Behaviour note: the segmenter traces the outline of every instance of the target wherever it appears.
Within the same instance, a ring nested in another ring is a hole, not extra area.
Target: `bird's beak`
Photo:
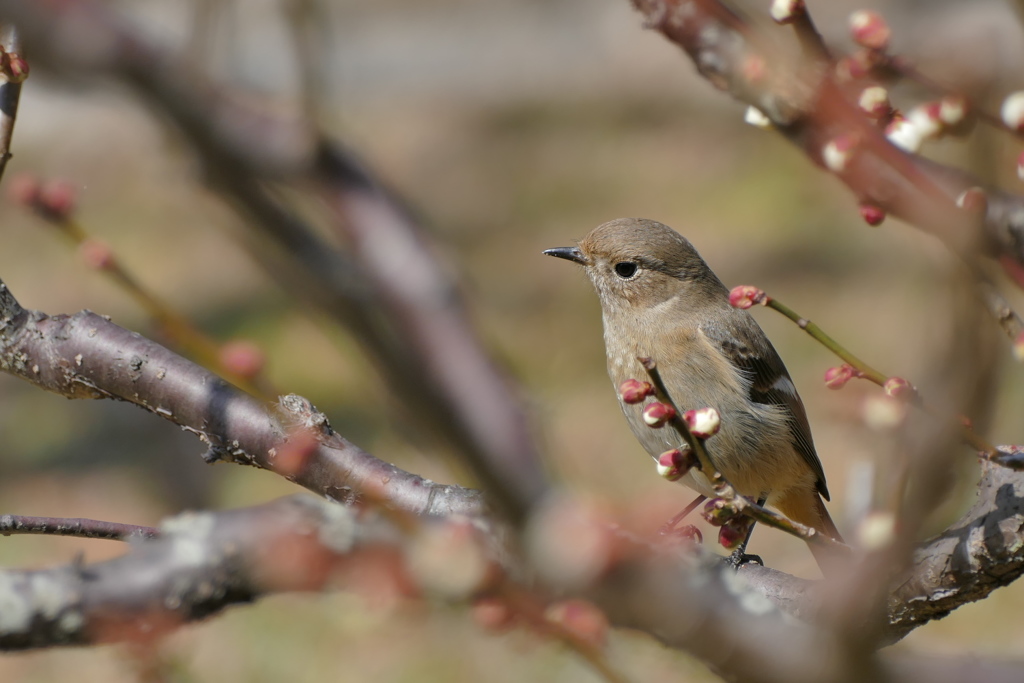
[[[589,259],[582,253],[578,247],[559,247],[545,250],[543,253],[547,255],[575,262],[585,266],[590,265]]]

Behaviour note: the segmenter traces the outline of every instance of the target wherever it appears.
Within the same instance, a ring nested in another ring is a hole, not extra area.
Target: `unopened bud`
[[[1004,100],[1001,107],[1001,117],[1004,123],[1012,130],[1016,132],[1024,130],[1024,91],[1017,91],[1007,96]]]
[[[654,394],[653,386],[648,382],[644,382],[634,379],[628,379],[621,383],[619,387],[619,394],[620,398],[624,403],[632,405],[640,403],[648,397]]]
[[[748,124],[761,129],[769,129],[772,125],[771,120],[760,110],[750,105],[745,112],[744,121]]]
[[[107,270],[114,266],[115,260],[112,250],[106,243],[91,238],[83,241],[79,246],[79,253],[86,265],[91,268],[98,270]]]
[[[740,515],[736,507],[732,502],[722,498],[713,498],[706,503],[702,512],[702,517],[710,524],[714,526],[720,526]]]
[[[545,610],[544,616],[547,621],[559,626],[576,640],[585,644],[594,649],[601,649],[606,645],[609,628],[608,618],[597,607],[590,603],[579,599],[573,599],[554,603]]]
[[[849,56],[845,56],[837,60],[835,69],[837,79],[841,82],[846,82],[859,80],[864,78],[870,73],[872,66],[872,61],[863,56],[867,51],[862,51],[856,54]]]
[[[670,420],[674,417],[676,413],[673,407],[667,404],[659,402],[652,402],[643,409],[642,416],[645,424],[653,428],[661,428]]]
[[[919,136],[923,139],[930,139],[938,137],[943,131],[943,123],[940,117],[940,104],[937,102],[930,102],[915,107],[908,112],[907,119],[915,128]]]
[[[764,291],[754,286],[748,285],[741,285],[733,288],[730,292],[729,301],[732,307],[742,309],[747,309],[756,304],[767,304],[768,298]]]
[[[848,135],[841,135],[826,143],[822,149],[822,160],[825,166],[830,170],[836,173],[840,173],[844,171],[852,158],[855,146],[854,139]]]
[[[905,379],[898,377],[891,377],[884,383],[883,388],[886,394],[892,398],[907,400],[913,397],[916,393],[916,389]]]
[[[963,122],[966,116],[967,110],[967,100],[961,96],[955,95],[948,95],[941,99],[939,105],[939,117],[944,124],[949,127],[953,127],[957,126]]]
[[[739,517],[724,524],[720,529],[718,539],[720,544],[729,551],[734,550],[738,548],[747,537],[753,521],[747,517]]]
[[[52,220],[65,220],[75,208],[76,194],[74,187],[69,183],[57,180],[49,182],[42,186],[38,199],[37,208]]]
[[[897,147],[909,152],[916,152],[920,149],[924,137],[919,129],[912,122],[905,118],[897,115],[886,127],[885,134],[888,140]]]
[[[857,371],[850,364],[843,364],[842,366],[832,367],[826,371],[824,380],[827,388],[837,390],[843,387],[849,381],[858,375]]]
[[[886,212],[880,207],[869,204],[860,204],[859,211],[861,217],[869,226],[876,227],[882,223],[886,217]]]
[[[880,86],[871,86],[864,89],[861,93],[858,99],[858,106],[869,116],[876,119],[880,119],[888,116],[891,111],[891,104],[889,98],[887,89]]]
[[[979,187],[970,187],[959,195],[956,200],[957,206],[965,210],[980,214],[986,212],[988,202],[987,195],[984,189]]]
[[[773,0],[770,10],[770,14],[774,21],[783,25],[791,23],[806,12],[804,0]]]
[[[687,444],[678,448],[667,451],[661,454],[658,459],[657,466],[658,475],[669,481],[675,482],[684,477],[696,463],[694,455]]]
[[[696,437],[700,439],[706,439],[718,433],[721,425],[721,420],[718,411],[712,407],[706,407],[698,409],[685,411],[683,417],[691,433]]]
[[[874,51],[884,51],[888,46],[891,35],[891,31],[887,23],[881,15],[876,12],[868,10],[859,10],[850,15],[849,24],[853,39],[858,44]]]
[[[26,60],[20,56],[14,53],[10,53],[8,61],[4,65],[4,73],[9,83],[21,83],[26,80],[29,74],[29,66]]]
[[[266,363],[266,357],[260,347],[248,340],[234,340],[226,343],[219,349],[219,359],[221,364],[227,371],[245,378],[252,378],[258,375],[263,369]]]

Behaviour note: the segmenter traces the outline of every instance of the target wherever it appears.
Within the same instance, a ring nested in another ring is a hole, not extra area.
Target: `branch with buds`
[[[844,361],[842,366],[829,368],[825,374],[824,381],[828,388],[838,390],[850,380],[856,378],[864,378],[880,386],[889,398],[915,406],[938,420],[946,420],[925,403],[916,388],[906,379],[894,376],[887,376],[868,365],[823,331],[819,326],[754,286],[742,285],[733,288],[730,292],[730,304],[737,308],[746,309],[758,303],[779,312]],[[999,461],[1003,458],[1000,451],[977,434],[965,419],[957,420],[964,442],[973,448],[983,457]]]
[[[719,535],[720,544],[729,549],[736,548],[746,535],[745,523],[730,524],[737,515],[743,515],[751,520],[776,528],[809,542],[831,547],[850,549],[846,545],[819,533],[813,528],[793,521],[745,496],[740,495],[715,466],[704,445],[705,440],[714,436],[719,431],[721,419],[714,407],[686,410],[681,415],[666,387],[654,360],[650,358],[638,358],[650,378],[650,383],[628,380],[620,386],[620,395],[629,396],[630,401],[637,403],[652,395],[658,399],[644,408],[643,420],[654,429],[670,424],[683,440],[686,446],[663,453],[658,463],[659,474],[674,482],[685,475],[690,466],[697,466],[709,481],[714,489],[717,497],[708,502],[704,512],[715,510],[714,514],[705,514],[705,519],[714,525],[723,527]]]

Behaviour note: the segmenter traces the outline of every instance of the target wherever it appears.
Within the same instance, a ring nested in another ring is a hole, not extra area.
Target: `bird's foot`
[[[703,543],[703,538],[701,530],[693,525],[688,525],[677,527],[673,524],[666,524],[659,529],[658,535],[671,540],[680,540],[690,542],[699,545]]]
[[[764,567],[764,563],[761,557],[757,555],[745,553],[743,547],[735,551],[728,557],[726,561],[732,568],[738,570],[743,564],[754,563]]]

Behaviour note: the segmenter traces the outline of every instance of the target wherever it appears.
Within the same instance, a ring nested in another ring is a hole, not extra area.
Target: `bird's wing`
[[[816,476],[816,488],[826,500],[830,499],[822,466],[815,450],[804,406],[783,362],[762,330],[745,311],[736,310],[724,319],[706,322],[700,326],[700,331],[728,357],[733,365],[751,380],[750,399],[761,404],[779,406],[784,410],[791,427],[792,442],[795,449],[804,459]]]

